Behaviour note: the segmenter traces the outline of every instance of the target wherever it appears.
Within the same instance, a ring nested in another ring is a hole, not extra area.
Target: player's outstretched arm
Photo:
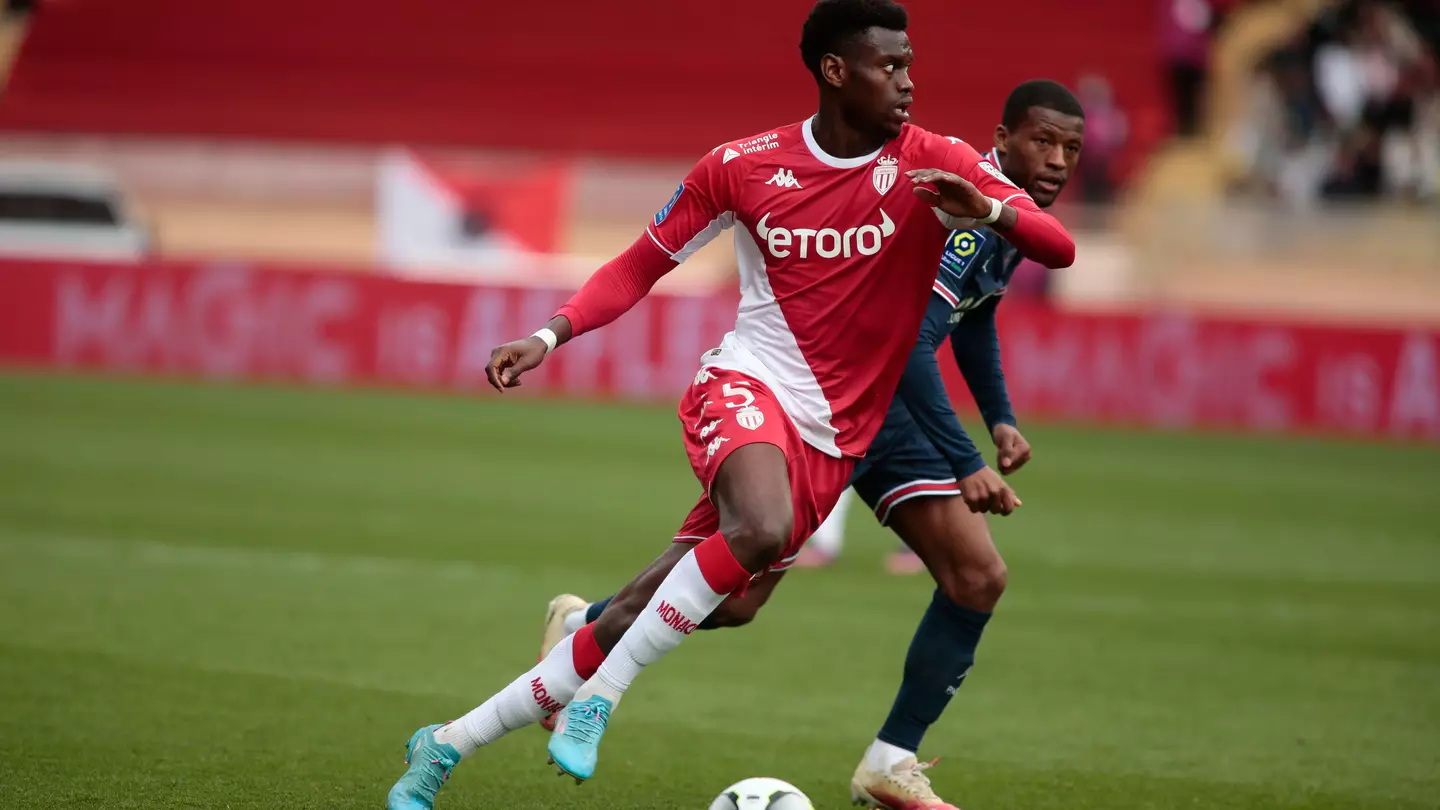
[[[1073,264],[1075,256],[1074,240],[1058,220],[1043,211],[1026,195],[1007,183],[993,178],[988,182],[982,179],[978,184],[956,174],[938,169],[921,169],[908,172],[916,195],[951,219],[943,220],[947,227],[963,227],[974,224],[986,225],[999,232],[1025,256],[1051,269],[1065,268]]]
[[[729,208],[737,180],[736,168],[727,169],[718,148],[699,161],[644,232],[627,250],[600,268],[556,314],[549,324],[528,338],[503,345],[494,351],[486,376],[497,391],[518,386],[520,374],[541,364],[547,353],[576,336],[608,324],[638,303],[661,277],[734,222]]]
[[[955,327],[951,337],[951,347],[958,366],[989,430],[1002,423],[1015,424],[1016,420],[1008,393],[1001,360],[996,314],[999,298],[992,298],[967,314]]]
[[[948,323],[951,306],[938,296],[933,297],[922,326],[920,338],[909,357],[896,393],[922,432],[948,461],[960,486],[962,496],[972,511],[1009,514],[1020,504],[1014,493],[986,464],[983,457],[964,429],[952,406],[936,359],[935,348],[949,330]]]
[[[494,350],[487,368],[487,379],[498,391],[521,386],[520,375],[540,365],[548,352],[582,333],[596,329],[613,321],[640,301],[661,277],[677,266],[677,262],[658,248],[649,234],[643,234],[627,250],[601,267],[544,327],[529,337],[504,344]]]
[[[1008,475],[1020,469],[1031,458],[1031,448],[1018,429],[1004,377],[996,318],[996,310],[1000,300],[997,296],[966,315],[951,334],[951,345],[957,364],[980,410],[997,448],[999,469],[1002,474]]]

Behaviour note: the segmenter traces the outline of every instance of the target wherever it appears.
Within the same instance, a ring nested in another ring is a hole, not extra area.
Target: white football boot
[[[895,764],[888,773],[869,769],[863,759],[852,777],[851,794],[853,804],[884,810],[961,810],[941,799],[935,794],[924,771],[933,766],[938,760],[927,763],[919,763],[914,756],[910,756]]]

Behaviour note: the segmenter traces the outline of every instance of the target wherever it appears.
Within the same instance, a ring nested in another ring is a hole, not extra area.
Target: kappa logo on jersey
[[[723,443],[731,440],[727,437],[715,437],[707,446],[707,464],[709,459],[713,457]]]
[[[764,415],[759,409],[752,405],[747,405],[739,410],[735,415],[736,421],[740,426],[749,430],[755,430],[762,426],[764,422]]]
[[[684,190],[684,183],[682,182],[676,190],[672,197],[662,209],[656,213],[653,221],[654,225],[658,227],[666,218],[682,195]]]
[[[782,188],[791,188],[804,189],[796,179],[790,169],[779,168],[776,173],[766,184],[772,184]]]
[[[872,182],[877,192],[884,196],[894,184],[898,175],[898,158],[887,155],[879,158],[877,164],[872,172]]]
[[[788,228],[768,225],[768,211],[756,224],[756,234],[766,242],[768,253],[777,258],[785,258],[794,253],[801,259],[809,258],[813,242],[815,254],[821,258],[851,257],[857,252],[866,256],[872,256],[879,252],[884,239],[894,234],[896,226],[883,209],[878,209],[882,220],[878,226],[870,224],[847,228],[843,232],[834,228]]]
[[[714,375],[707,367],[703,367],[698,370],[693,382],[696,387],[714,379]]]
[[[723,422],[723,418],[716,419],[699,430],[699,439],[704,440]]]
[[[977,165],[982,169],[997,179],[1013,187],[1019,188],[1018,186],[988,161],[983,160]]]

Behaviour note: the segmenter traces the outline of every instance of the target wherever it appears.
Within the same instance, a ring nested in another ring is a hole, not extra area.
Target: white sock
[[[868,769],[882,773],[890,773],[895,765],[908,758],[915,758],[915,752],[876,739],[867,750],[865,756],[865,764]]]
[[[677,646],[702,621],[722,603],[728,594],[719,594],[712,590],[701,571],[695,551],[691,550],[676,565],[663,581],[644,610],[625,633],[593,677],[576,692],[575,700],[583,700],[598,694],[616,703],[644,667],[654,663]]]
[[[562,628],[566,634],[573,634],[586,624],[585,618],[588,611],[589,605],[585,607],[571,612],[565,615],[562,620]]]
[[[810,538],[809,542],[814,548],[830,557],[839,557],[843,547],[847,516],[855,497],[853,489],[847,489],[837,502],[831,513]]]
[[[569,702],[583,682],[574,669],[573,636],[568,636],[555,646],[547,657],[481,705],[460,718],[435,731],[436,741],[456,747],[462,759],[510,732],[537,722]]]

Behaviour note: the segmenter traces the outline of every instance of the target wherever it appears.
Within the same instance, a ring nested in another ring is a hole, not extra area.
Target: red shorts
[[[702,368],[682,399],[678,410],[690,463],[705,491],[675,537],[675,542],[696,543],[718,532],[718,513],[708,496],[715,476],[722,462],[739,447],[755,443],[769,443],[779,448],[786,458],[793,508],[793,533],[781,558],[770,570],[782,570],[792,564],[802,545],[816,530],[833,509],[847,485],[854,464],[853,460],[829,456],[803,441],[793,423],[765,384],[744,372],[718,368]]]

